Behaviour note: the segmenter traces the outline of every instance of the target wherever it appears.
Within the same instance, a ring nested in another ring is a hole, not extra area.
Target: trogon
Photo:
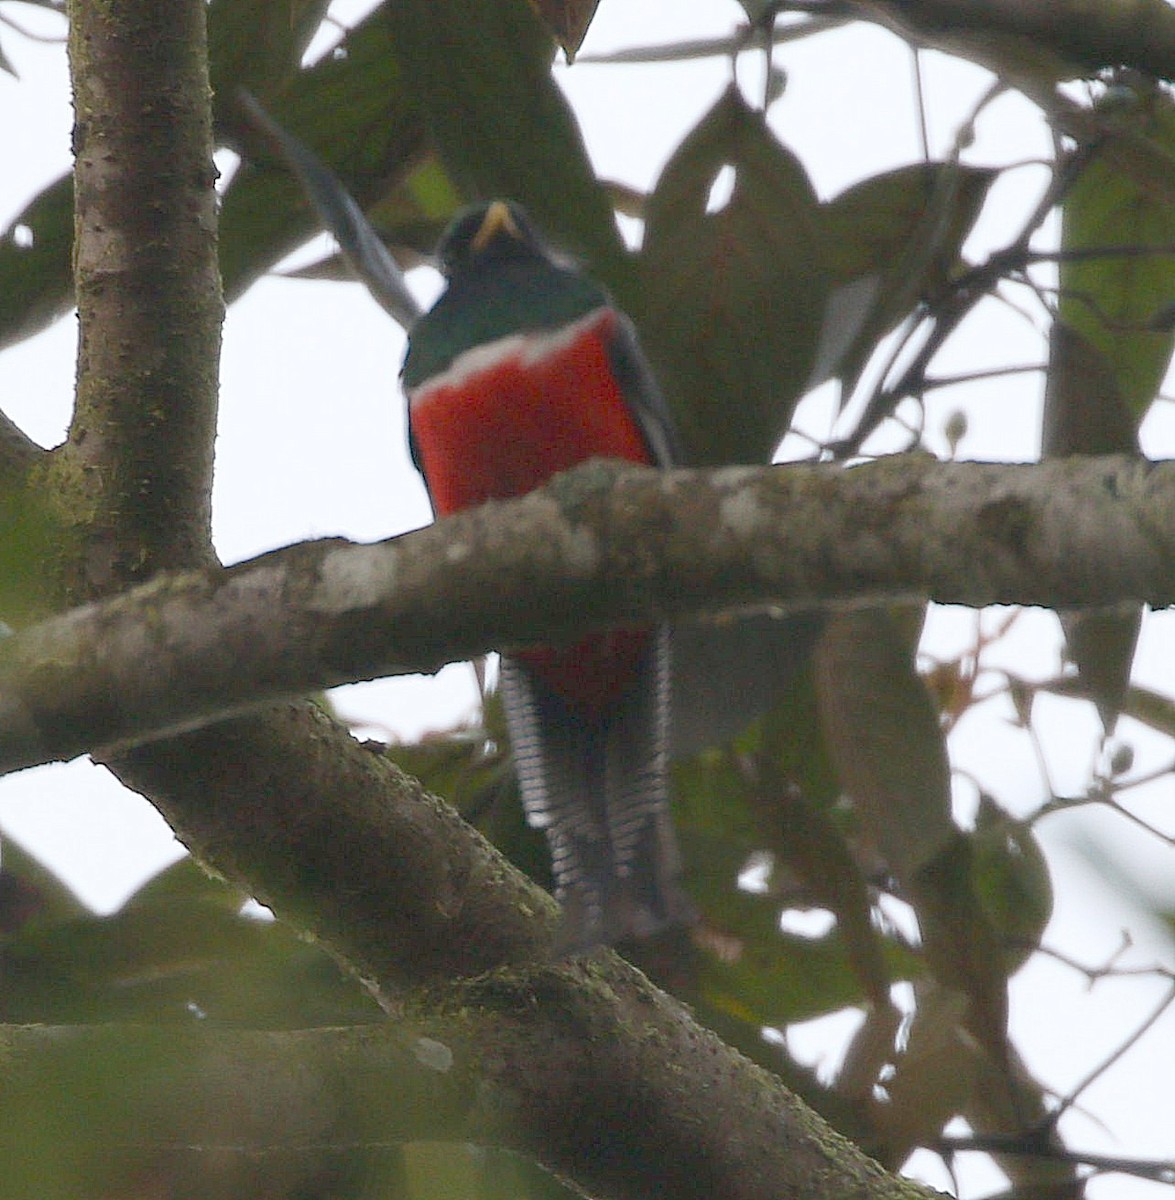
[[[403,370],[412,452],[438,516],[529,492],[560,471],[597,455],[665,466],[679,460],[674,429],[631,325],[600,286],[549,250],[519,205],[500,201],[471,207],[458,215],[440,240],[436,256],[447,285],[438,302],[412,328]],[[557,894],[564,909],[561,947],[570,952],[692,921],[694,911],[680,884],[681,864],[669,815],[667,788],[670,646],[669,629],[648,627],[588,635],[570,646],[521,648],[502,656],[499,679],[523,804],[530,823],[546,831]]]

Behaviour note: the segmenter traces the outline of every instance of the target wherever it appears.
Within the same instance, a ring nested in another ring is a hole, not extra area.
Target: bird
[[[677,434],[631,322],[612,302],[604,288],[548,246],[521,205],[498,200],[467,207],[454,218],[438,242],[437,261],[446,285],[438,301],[411,326],[401,378],[409,409],[409,447],[438,517],[532,491],[562,470],[597,456],[665,467],[680,462]],[[500,657],[499,684],[522,802],[529,823],[545,832],[562,915],[555,946],[567,955],[693,923],[697,916],[681,882],[682,864],[669,811],[668,762],[671,640],[667,626],[590,633],[570,645],[515,648]]]

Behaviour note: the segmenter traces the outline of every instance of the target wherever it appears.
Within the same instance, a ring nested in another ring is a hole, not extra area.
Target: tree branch
[[[1130,601],[1162,606],[1175,603],[1175,465],[1120,458],[1059,460],[1031,466],[941,463],[919,455],[854,468],[782,467],[660,473],[602,463],[587,464],[523,499],[493,505],[371,547],[334,540],[298,545],[234,567],[159,579],[118,598],[54,618],[0,645],[0,769],[10,770],[97,749],[107,752],[320,687],[391,674],[424,671],[498,647],[572,636],[588,627],[766,604],[795,608],[928,599],[975,606],[997,603],[1073,608]]]
[[[454,1134],[522,1151],[598,1196],[753,1199],[780,1196],[893,1197],[926,1193],[886,1175],[854,1147],[835,1135],[776,1080],[696,1024],[684,1009],[609,950],[561,965],[548,965],[556,905],[456,815],[383,757],[364,748],[313,705],[295,705],[176,738],[114,763],[122,780],[148,795],[196,857],[252,888],[259,899],[341,958],[398,1020],[447,1047],[477,1075],[477,1125]]]
[[[1161,0],[1130,0],[1092,3],[1087,0],[978,0],[857,0],[854,7],[866,15],[872,14],[919,39],[978,60],[999,62],[1002,47],[1005,58],[1020,57],[1026,66],[1046,52],[1089,73],[1115,66],[1131,66],[1161,79],[1175,79],[1175,10]]]
[[[56,458],[54,483],[77,528],[74,589],[87,596],[109,592],[158,572],[211,561],[210,504],[222,304],[216,242],[216,216],[207,59],[206,4],[199,0],[119,0],[114,5],[74,2],[70,6],[69,51],[75,103],[75,273],[80,335],[76,406],[67,444]]]

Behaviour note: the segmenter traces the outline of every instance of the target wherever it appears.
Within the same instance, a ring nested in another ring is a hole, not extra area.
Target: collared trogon
[[[448,286],[434,307],[413,326],[403,370],[413,459],[423,473],[437,515],[529,492],[558,472],[597,455],[668,466],[678,458],[673,427],[630,323],[599,285],[554,257],[519,206],[498,201],[459,213],[440,241],[437,257]],[[565,907],[561,946],[571,951],[632,936],[645,936],[694,916],[679,883],[680,863],[668,810],[669,638],[666,627],[594,633],[569,646],[527,648],[502,656],[500,684],[522,797],[529,822],[546,830],[558,896]]]

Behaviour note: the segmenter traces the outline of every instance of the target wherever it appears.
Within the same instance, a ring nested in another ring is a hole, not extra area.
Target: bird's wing
[[[618,310],[612,341],[609,350],[615,376],[644,437],[654,464],[663,468],[684,463],[684,452],[671,414],[629,318]]]

